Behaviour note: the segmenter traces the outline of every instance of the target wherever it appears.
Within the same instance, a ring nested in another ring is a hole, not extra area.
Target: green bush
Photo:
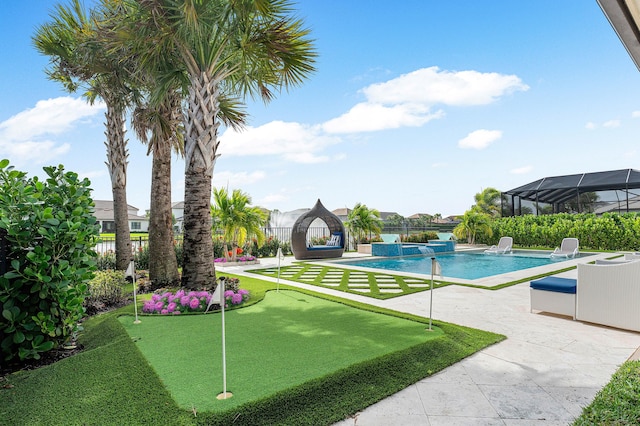
[[[102,270],[102,271],[106,270],[115,269],[116,267],[116,259],[115,252],[110,250],[103,253],[98,253],[96,259],[96,264],[97,270]]]
[[[4,320],[0,323],[0,351],[4,360],[10,361],[40,358],[40,354],[71,340],[79,329],[78,322],[84,314],[83,302],[87,291],[87,282],[91,279],[96,266],[94,247],[98,240],[98,227],[94,214],[88,179],[79,180],[77,173],[64,173],[63,166],[43,168],[48,178],[42,182],[37,177],[27,178],[25,173],[13,170],[8,160],[1,160],[0,165],[0,227],[6,231],[7,255],[10,265],[7,271],[0,279],[0,311]]]
[[[278,248],[281,248],[284,255],[291,254],[291,248],[290,243],[286,242],[281,242],[277,237],[270,236],[265,241],[262,246],[258,247],[257,240],[253,239],[249,244],[248,242],[245,252],[249,251],[253,255],[260,258],[269,257],[276,257]]]
[[[640,213],[619,214],[615,213],[606,213],[601,216],[593,214],[574,214],[563,213],[559,214],[536,216],[532,215],[498,218],[491,223],[493,233],[491,237],[479,237],[477,243],[496,244],[501,236],[512,236],[515,244],[522,247],[556,247],[560,245],[563,238],[572,237],[580,239],[580,248],[598,250],[625,250],[638,251],[640,247]]]
[[[421,233],[411,234],[403,237],[403,241],[406,242],[422,243],[426,243],[430,240],[437,240],[438,238],[436,231],[426,231]]]
[[[136,269],[143,270],[149,270],[149,248],[148,244],[143,246],[138,247],[135,253],[134,258]]]
[[[88,295],[84,302],[87,315],[93,315],[104,310],[121,306],[125,303],[127,299],[125,289],[127,282],[123,271],[109,270],[104,271],[99,271],[95,273],[94,278],[89,281],[88,286]]]

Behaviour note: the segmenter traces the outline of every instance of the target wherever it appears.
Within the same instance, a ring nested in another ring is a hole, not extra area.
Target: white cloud
[[[287,160],[304,163],[326,161],[325,157],[316,154],[329,146],[339,143],[340,139],[336,137],[324,135],[318,126],[309,126],[293,122],[273,121],[258,127],[248,127],[243,131],[237,132],[232,129],[227,129],[220,137],[221,142],[219,150],[222,155],[237,156],[262,155],[281,155]]]
[[[591,130],[595,129],[597,127],[595,123],[591,122],[587,122],[585,126],[586,129]]]
[[[433,111],[435,105],[460,106],[484,105],[494,102],[503,96],[516,91],[525,91],[530,88],[517,76],[494,73],[483,73],[476,71],[440,71],[438,67],[431,67],[417,70],[382,83],[376,83],[361,89],[367,101],[355,105],[346,113],[323,124],[322,128],[329,133],[348,133],[374,131],[404,127],[419,127],[432,120],[444,117],[445,113],[441,110]]]
[[[67,143],[61,143],[48,139],[40,139],[46,135],[57,135],[70,130],[84,119],[96,115],[104,109],[104,104],[98,103],[92,106],[83,100],[70,97],[60,97],[36,102],[35,108],[28,109],[19,113],[0,123],[0,154],[11,158],[13,163],[17,164],[28,162],[45,163],[58,156],[67,153],[71,146]]]
[[[351,133],[371,131],[376,131],[404,127],[419,127],[431,120],[445,116],[442,110],[431,114],[429,108],[420,104],[401,104],[390,106],[386,106],[379,103],[359,103],[353,107],[350,111],[337,118],[325,122],[322,126],[323,130],[329,133]]]
[[[610,120],[605,122],[604,122],[602,126],[608,128],[616,128],[620,126],[621,125],[621,121],[619,120]]]
[[[0,124],[0,133],[3,139],[9,139],[13,141],[27,141],[38,136],[48,134],[59,134],[69,130],[80,120],[97,114],[105,108],[103,103],[97,103],[92,106],[80,98],[76,99],[71,97],[59,97],[52,99],[38,101],[35,107],[18,113]]]
[[[631,115],[634,118],[639,118],[640,116],[640,111],[633,111]]]
[[[237,184],[246,185],[256,183],[262,181],[267,177],[266,173],[262,171],[246,172],[237,172],[235,173],[227,171],[220,171],[218,172],[214,172],[212,183],[213,187],[225,187],[229,186],[235,188],[241,189]]]
[[[489,145],[502,137],[502,131],[496,130],[492,130],[480,129],[470,133],[464,138],[459,141],[458,144],[459,147],[465,149],[475,149],[479,150],[488,147]]]
[[[533,167],[529,165],[528,166],[524,166],[519,168],[512,169],[511,168],[510,173],[515,174],[525,174],[530,173],[533,169]]]
[[[429,105],[439,104],[464,106],[490,104],[502,96],[517,91],[525,91],[530,88],[522,82],[520,78],[514,75],[505,75],[497,73],[482,73],[474,70],[462,71],[440,71],[438,67],[430,67],[417,70],[386,82],[374,84],[362,90],[370,102],[398,104],[403,103],[417,103]]]

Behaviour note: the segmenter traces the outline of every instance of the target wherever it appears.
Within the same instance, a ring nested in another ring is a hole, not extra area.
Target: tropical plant
[[[25,173],[14,170],[5,159],[0,163],[0,228],[6,232],[6,254],[9,265],[6,273],[0,277],[0,310],[3,319],[0,323],[0,352],[4,360],[40,359],[41,353],[71,341],[80,328],[78,322],[84,314],[83,303],[87,290],[87,283],[91,278],[96,267],[94,247],[98,241],[99,227],[94,214],[88,179],[80,180],[75,172],[64,172],[63,167],[44,167],[47,179],[41,182],[37,177],[27,178]]]
[[[94,276],[88,283],[88,294],[84,301],[84,306],[87,314],[92,315],[107,309],[122,306],[127,300],[125,288],[127,282],[123,271],[109,270],[97,271]]]
[[[461,222],[454,228],[453,232],[457,239],[466,239],[469,244],[475,244],[477,236],[492,236],[491,218],[488,214],[480,212],[473,208],[465,212],[461,219]]]
[[[365,205],[358,202],[348,214],[346,225],[353,237],[355,248],[367,235],[378,234],[382,232],[382,222],[379,211],[375,209],[370,209]]]
[[[485,189],[481,192],[476,194],[474,197],[476,204],[472,207],[478,210],[479,212],[484,213],[492,217],[499,217],[501,214],[501,193],[497,189],[489,187]]]
[[[224,188],[214,188],[213,193],[214,204],[211,207],[211,214],[213,217],[213,225],[216,230],[222,231],[224,238],[224,254],[227,259],[231,261],[236,261],[239,248],[244,245],[248,238],[255,238],[258,246],[261,246],[265,239],[265,236],[261,228],[266,222],[268,214],[258,207],[250,207],[251,197],[247,194],[237,189],[233,190],[231,194]],[[227,250],[227,244],[231,244],[231,249]]]
[[[394,228],[398,228],[402,227],[405,222],[405,218],[402,216],[396,213],[395,213],[388,216],[385,221],[385,226],[391,227]]]
[[[141,63],[156,69],[160,57],[163,64],[171,63],[164,70],[164,76],[183,75],[187,95],[185,125],[185,159],[184,262],[182,280],[184,287],[197,288],[211,285],[215,278],[213,263],[210,208],[212,179],[215,160],[218,156],[218,127],[223,124],[237,128],[245,124],[245,116],[236,97],[255,96],[267,101],[274,97],[274,91],[300,84],[313,69],[315,53],[301,20],[292,17],[292,4],[286,0],[238,1],[220,0],[121,0],[126,9],[126,25],[123,31],[136,45],[134,50]]]
[[[106,128],[107,166],[111,177],[116,238],[116,268],[123,270],[127,268],[131,255],[131,246],[126,193],[126,173],[128,162],[127,141],[125,137],[125,110],[135,95],[135,91],[123,77],[125,68],[132,65],[123,61],[118,53],[109,50],[98,38],[95,24],[103,18],[96,16],[89,16],[79,0],[72,0],[69,6],[57,4],[51,16],[52,21],[37,28],[33,41],[37,51],[50,57],[50,65],[46,72],[51,80],[60,82],[70,93],[82,88],[88,101],[92,103],[98,98],[102,99],[106,106]]]

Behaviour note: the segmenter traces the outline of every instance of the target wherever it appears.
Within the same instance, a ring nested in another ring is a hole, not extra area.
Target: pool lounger
[[[575,320],[576,306],[576,296],[577,280],[573,279],[550,276],[539,279],[530,282],[531,311],[536,310],[562,315],[570,316]]]

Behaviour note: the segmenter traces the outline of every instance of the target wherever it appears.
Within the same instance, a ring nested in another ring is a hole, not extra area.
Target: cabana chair
[[[574,258],[579,252],[578,247],[579,249],[579,242],[577,238],[563,238],[560,248],[556,248],[550,255],[551,258],[559,257],[570,258]]]
[[[500,238],[498,245],[493,245],[488,249],[483,252],[486,254],[504,254],[512,252],[513,239],[512,237],[504,236]]]

